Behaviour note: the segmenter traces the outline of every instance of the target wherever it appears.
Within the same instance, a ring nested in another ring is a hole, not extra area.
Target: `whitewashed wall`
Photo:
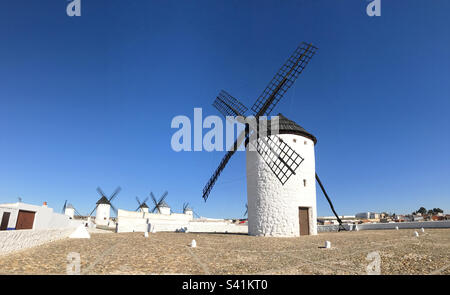
[[[198,220],[192,219],[192,215],[188,214],[183,214],[173,213],[169,215],[128,211],[119,209],[118,212],[118,219],[117,232],[144,232],[148,230],[150,225],[151,229],[149,230],[172,232],[186,229],[190,232],[194,232],[241,233],[248,233],[248,227],[243,225],[237,225],[224,221],[216,221]]]
[[[73,222],[66,214],[55,213],[53,209],[43,206],[39,206],[23,203],[15,203],[13,204],[6,204],[0,205],[0,221],[2,217],[4,212],[10,212],[10,216],[8,226],[8,228],[13,229],[15,228],[18,214],[19,210],[23,210],[35,212],[35,216],[34,220],[33,229],[37,230],[40,229],[56,229],[69,227],[73,227]]]
[[[361,224],[357,225],[358,230],[377,230],[390,229],[394,229],[398,226],[399,229],[409,229],[432,228],[450,228],[450,221],[448,220],[446,221],[435,221],[413,222],[386,223],[377,223],[369,224],[371,223]],[[339,227],[338,225],[318,225],[318,232],[328,232],[337,231]],[[348,230],[355,230],[355,225],[347,225],[347,224],[343,226]]]
[[[74,228],[67,228],[65,229],[58,229],[36,230],[18,230],[0,231],[0,255],[1,255],[28,248],[36,246],[41,245],[48,242],[54,241],[68,237],[74,230]]]
[[[283,186],[269,167],[256,151],[246,151],[247,183],[248,214],[249,234],[259,236],[273,236],[286,237],[299,236],[300,232],[299,219],[299,207],[305,207],[309,208],[309,232],[313,235],[317,234],[317,226],[315,174],[315,165],[314,142],[308,138],[301,136],[289,134],[280,134],[279,136],[301,156],[305,159],[296,170],[296,175],[292,175]],[[306,187],[304,184],[304,179],[306,182]]]

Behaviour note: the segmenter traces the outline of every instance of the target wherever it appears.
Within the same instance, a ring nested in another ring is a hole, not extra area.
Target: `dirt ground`
[[[323,233],[316,236],[304,236],[297,238],[271,238],[232,234],[155,233],[146,238],[143,233],[99,234],[93,233],[90,239],[65,239],[0,257],[0,274],[66,274],[68,267],[83,274],[367,274],[367,268],[370,263],[372,271],[377,271],[376,265],[378,261],[381,274],[450,274],[450,229],[427,229],[424,233],[419,230],[419,237],[414,236],[414,230],[377,230],[353,232]],[[331,250],[323,247],[326,240],[331,242]],[[189,245],[194,238],[198,246],[192,249]],[[73,267],[76,263],[76,256],[80,258],[79,268]],[[68,256],[70,252],[75,259],[69,262]]]

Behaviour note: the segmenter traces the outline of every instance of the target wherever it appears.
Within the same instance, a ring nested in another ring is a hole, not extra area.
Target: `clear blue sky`
[[[65,0],[39,1],[0,0],[0,202],[15,202],[20,195],[25,202],[39,204],[45,201],[59,211],[67,198],[82,213],[90,212],[98,198],[95,188],[99,186],[109,195],[119,184],[123,189],[114,203],[116,207],[134,210],[137,206],[134,196],[145,197],[152,191],[158,196],[168,189],[167,201],[175,211],[181,211],[182,203],[188,200],[201,215],[212,217],[242,217],[246,204],[245,153],[238,153],[231,161],[205,204],[201,197],[203,187],[223,156],[224,152],[173,152],[169,143],[175,130],[170,128],[171,119],[178,114],[193,117],[193,107],[202,107],[204,115],[219,114],[211,105],[219,90],[224,88],[250,107],[281,65],[301,41],[313,42],[320,49],[304,73],[275,110],[300,124],[318,138],[316,149],[316,167],[340,215],[365,211],[384,211],[407,213],[422,207],[438,207],[450,212],[450,100],[450,2],[445,0],[382,0],[382,17],[367,17],[365,10],[368,0],[231,1],[178,1],[82,0],[82,17],[69,18],[65,13]],[[323,195],[318,191],[318,215],[332,215]]]

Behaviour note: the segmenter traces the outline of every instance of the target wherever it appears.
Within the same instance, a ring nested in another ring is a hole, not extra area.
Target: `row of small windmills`
[[[95,211],[95,221],[96,225],[105,226],[110,226],[111,209],[117,215],[118,211],[112,203],[113,201],[118,195],[122,188],[118,187],[108,198],[100,187],[98,187],[97,191],[100,197],[92,211],[86,216],[81,215],[76,208],[66,200],[61,211],[72,219],[76,217],[82,219],[86,217],[89,221]],[[137,197],[136,198],[138,205],[135,212],[153,213],[171,215],[171,209],[165,200],[168,195],[167,191],[162,194],[162,196],[157,200],[152,191],[149,196],[142,201]],[[183,203],[183,213],[199,217],[199,216],[188,203]],[[153,207],[151,210],[147,204],[147,202],[151,196],[153,203]]]

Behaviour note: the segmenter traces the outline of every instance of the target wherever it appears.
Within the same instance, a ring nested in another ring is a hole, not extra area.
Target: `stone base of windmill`
[[[257,152],[251,151],[246,151],[247,185],[248,217],[248,234],[254,236],[279,237],[298,237],[302,235],[317,235],[316,208],[316,196],[314,156],[314,142],[307,138],[301,136],[288,134],[280,134],[279,137],[281,138],[300,154],[304,157],[304,161],[300,165],[296,174],[291,176],[288,181],[282,184],[275,174]]]

